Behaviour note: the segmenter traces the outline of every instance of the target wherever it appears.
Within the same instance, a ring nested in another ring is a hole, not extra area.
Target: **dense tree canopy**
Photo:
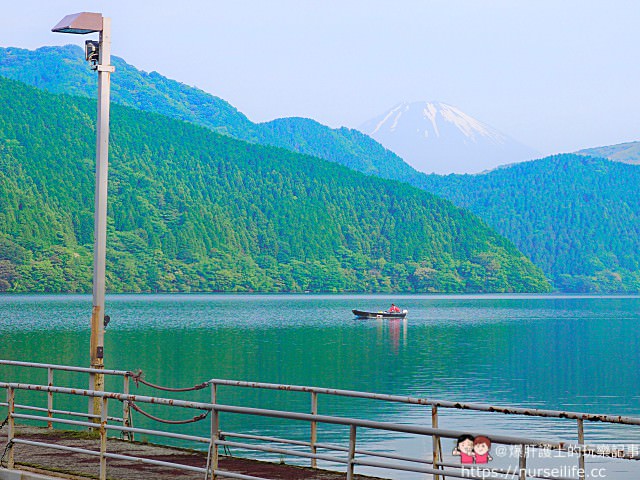
[[[433,175],[425,177],[423,188],[448,198],[458,205],[470,209],[483,218],[498,231],[508,237],[552,279],[556,287],[564,291],[597,293],[604,292],[640,292],[640,198],[637,191],[640,181],[640,166],[614,162],[604,159],[571,154],[566,154],[514,165],[480,175],[452,175],[441,177]]]
[[[403,182],[447,198],[457,205],[470,209],[510,240],[553,280],[555,288],[565,291],[590,292],[640,292],[638,262],[640,250],[635,242],[626,238],[637,233],[638,203],[627,196],[637,188],[637,169],[621,167],[593,168],[593,160],[582,162],[575,158],[561,156],[504,168],[482,175],[427,176],[417,171],[369,137],[357,131],[345,128],[332,129],[310,119],[290,118],[259,124],[254,123],[227,102],[200,90],[166,78],[156,72],[141,72],[118,57],[112,57],[118,73],[113,76],[112,100],[116,103],[194,123],[233,137],[254,143],[276,146],[322,158],[364,173]],[[96,96],[96,75],[88,69],[80,47],[69,45],[64,47],[43,47],[35,51],[15,48],[0,48],[0,75],[57,93]],[[626,144],[587,150],[580,153],[603,156],[638,164],[638,142]],[[553,165],[561,160],[572,165],[563,169]],[[589,192],[581,197],[580,191]]]
[[[245,143],[191,124],[118,106],[112,109],[109,191],[108,251],[108,290],[115,291],[312,291],[503,292],[546,291],[549,287],[542,273],[510,243],[465,210],[405,184],[368,177],[338,165],[281,149]],[[0,132],[0,291],[90,291],[93,219],[93,163],[95,103],[85,99],[54,95],[5,79],[0,79],[0,99],[3,105]]]

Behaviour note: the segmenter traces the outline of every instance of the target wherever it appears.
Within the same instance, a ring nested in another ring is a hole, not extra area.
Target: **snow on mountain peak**
[[[504,143],[507,138],[496,130],[468,115],[455,107],[442,102],[416,102],[412,103],[401,103],[389,111],[380,121],[370,135],[374,134],[385,127],[391,119],[392,124],[388,127],[390,131],[395,131],[403,117],[413,122],[421,115],[427,128],[423,131],[424,137],[429,137],[431,133],[438,137],[440,136],[439,123],[446,122],[456,127],[464,136],[475,142],[478,136],[488,138],[497,143]]]
[[[427,103],[424,108],[423,113],[425,118],[430,121],[436,136],[440,136],[439,132],[436,119],[437,111],[438,111],[435,105],[431,103]],[[425,137],[428,137],[428,130],[424,130]]]
[[[395,106],[387,112],[361,126],[360,130],[397,154],[416,169],[428,173],[466,173],[477,172],[492,168],[504,163],[511,163],[532,158],[535,152],[453,106],[440,102],[405,102]]]
[[[445,104],[439,104],[440,108],[439,112],[443,119],[453,124],[468,137],[472,139],[475,139],[476,134],[489,138],[498,143],[503,143],[506,141],[506,137],[498,132],[498,131],[479,121],[452,106]]]
[[[406,104],[401,104],[396,107],[390,110],[384,117],[376,126],[371,134],[372,135],[374,134],[388,122],[391,118],[391,117],[395,115],[393,122],[390,128],[393,131],[397,126],[398,121],[403,112],[399,110],[401,110],[404,106],[406,111]]]

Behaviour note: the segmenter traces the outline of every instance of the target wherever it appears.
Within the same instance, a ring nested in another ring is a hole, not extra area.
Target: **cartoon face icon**
[[[472,455],[474,450],[474,442],[473,438],[466,438],[458,442],[458,448],[461,452],[466,454],[468,455]]]
[[[466,434],[464,434],[457,439],[456,445],[453,451],[453,455],[461,457],[461,463],[465,464],[469,464],[474,463],[474,454],[473,450],[474,440],[473,436]]]
[[[489,446],[485,443],[479,443],[474,445],[473,450],[476,454],[483,455],[489,451]]]
[[[486,463],[492,459],[489,453],[491,446],[491,440],[487,437],[483,436],[475,437],[474,442],[473,450],[476,463]]]

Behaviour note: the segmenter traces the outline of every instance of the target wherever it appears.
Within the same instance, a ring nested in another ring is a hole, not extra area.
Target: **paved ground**
[[[42,473],[46,472],[56,472],[65,478],[79,480],[98,477],[99,469],[99,457],[83,454],[16,444],[14,447],[16,468],[25,468]],[[219,465],[220,470],[276,480],[300,480],[304,479],[331,480],[345,479],[345,474],[294,466],[222,456]],[[138,456],[152,459],[206,468],[206,454],[195,451],[108,439],[108,453]],[[107,459],[109,480],[167,479],[204,479],[204,474],[176,469],[113,459]],[[84,432],[70,432],[31,427],[19,427],[17,437],[27,440],[38,441],[88,449],[99,451],[99,440]],[[6,441],[6,431],[2,431],[0,439],[0,454],[5,451]],[[372,477],[355,476],[362,479]]]

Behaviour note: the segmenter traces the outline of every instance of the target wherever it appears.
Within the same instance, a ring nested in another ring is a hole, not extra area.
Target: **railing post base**
[[[15,390],[12,388],[8,388],[7,391],[8,415],[7,419],[7,426],[8,430],[7,437],[7,447],[8,449],[7,466],[10,470],[14,468],[14,445],[13,441],[15,437],[15,421],[13,416],[15,412]]]
[[[311,430],[310,449],[312,454],[315,455],[317,452],[316,444],[317,442],[317,422],[312,420],[311,425]],[[318,394],[315,392],[311,392],[311,415],[318,415]],[[311,462],[311,468],[317,468],[317,459],[312,457]]]
[[[356,428],[355,424],[350,426],[349,447],[347,472],[346,476],[347,480],[353,480],[354,476],[355,462],[356,440]]]

